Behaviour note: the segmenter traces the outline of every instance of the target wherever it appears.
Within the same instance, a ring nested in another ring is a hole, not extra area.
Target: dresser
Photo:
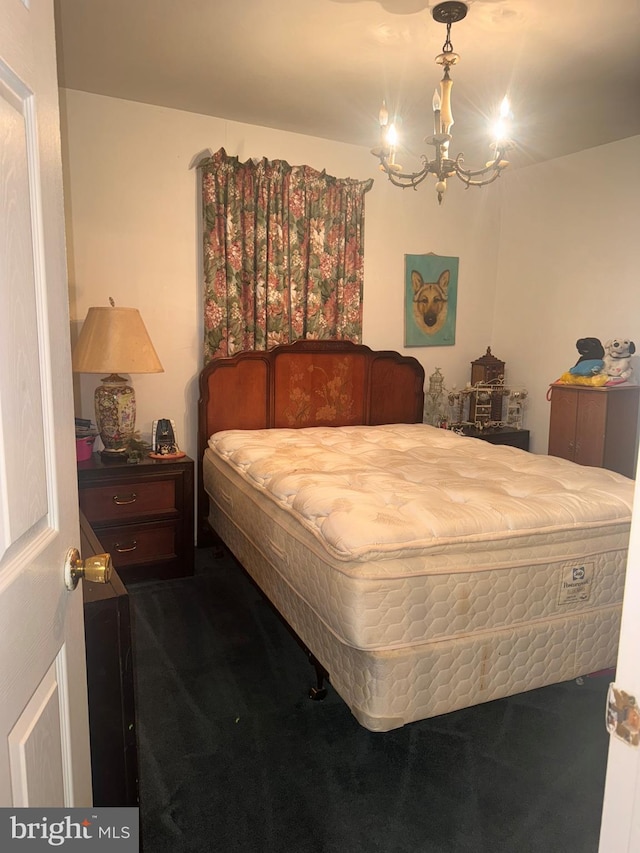
[[[103,462],[98,454],[93,454],[91,459],[77,464],[80,508],[101,542],[103,549],[111,554],[114,567],[124,583],[153,579],[162,579],[193,574],[194,548],[194,462],[189,457],[155,460],[147,457],[137,464]]]
[[[638,409],[640,402],[640,386],[626,384],[608,387],[596,387],[556,384],[551,387],[551,409],[548,454],[568,459],[583,465],[602,467],[622,474],[631,478],[635,477],[638,436]]]
[[[128,592],[114,569],[108,583],[104,584],[82,580],[87,670],[88,709],[89,714],[93,804],[100,807],[138,806],[138,773],[135,696],[133,662],[131,613]],[[80,513],[81,554],[85,559],[104,550],[85,517]]]

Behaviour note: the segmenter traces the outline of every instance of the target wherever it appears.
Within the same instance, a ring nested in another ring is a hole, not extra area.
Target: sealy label
[[[581,563],[579,564],[567,565],[562,568],[560,578],[558,599],[557,604],[562,605],[586,602],[590,601],[592,584],[594,579],[594,567],[592,563]]]

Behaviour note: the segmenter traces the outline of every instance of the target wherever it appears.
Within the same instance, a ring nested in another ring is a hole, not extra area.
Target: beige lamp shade
[[[164,372],[157,354],[138,310],[133,308],[111,307],[93,307],[89,310],[72,355],[72,367],[74,372],[108,374],[124,373],[128,374]]]
[[[153,373],[163,372],[162,366],[137,309],[113,307],[90,307],[72,356],[72,365],[74,372],[107,374],[96,389],[94,397],[97,427],[104,446],[102,453],[103,460],[118,461],[125,457],[128,440],[135,435],[136,403],[134,390],[120,374]]]

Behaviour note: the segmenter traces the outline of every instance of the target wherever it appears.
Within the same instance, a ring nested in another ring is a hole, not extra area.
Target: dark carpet
[[[330,853],[581,853],[597,852],[608,742],[603,720],[606,691],[612,676],[600,676],[548,687],[417,723],[386,733],[371,733],[360,726],[331,687],[325,702],[310,702],[305,693],[314,682],[313,670],[300,647],[233,560],[206,549],[198,551],[195,577],[131,585],[137,689],[141,822],[145,853],[231,853]]]

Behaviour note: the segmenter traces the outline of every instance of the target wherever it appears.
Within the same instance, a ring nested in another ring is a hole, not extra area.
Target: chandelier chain
[[[453,47],[450,36],[452,23],[448,22],[446,26],[446,38],[442,48],[442,53],[453,53]]]

